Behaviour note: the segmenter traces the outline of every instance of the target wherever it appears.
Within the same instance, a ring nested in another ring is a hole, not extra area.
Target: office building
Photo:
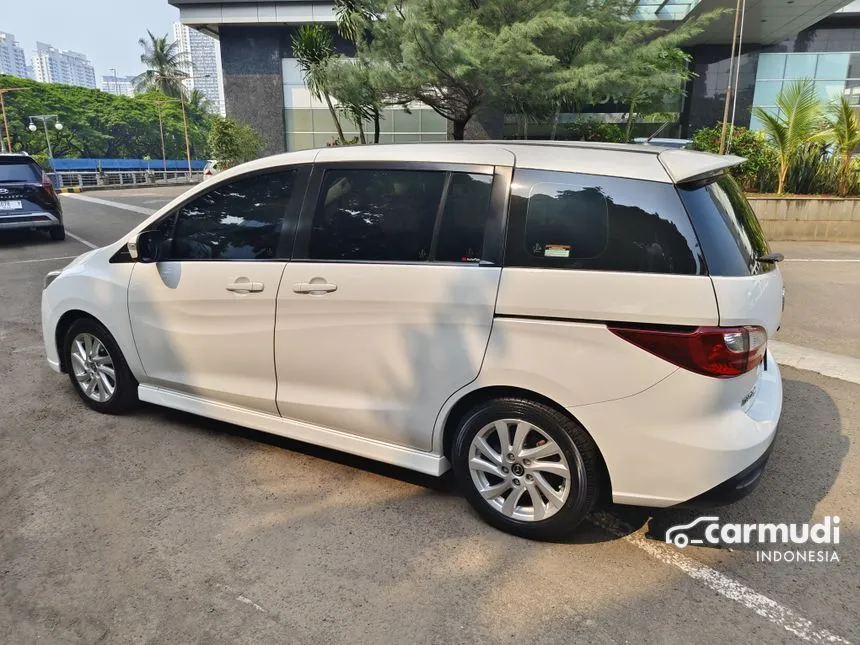
[[[28,78],[27,65],[24,50],[16,40],[13,34],[0,31],[0,74],[6,74],[18,77]]]
[[[58,83],[97,89],[95,73],[92,64],[84,54],[58,49],[46,43],[37,42],[36,51],[32,59],[35,80],[47,83]]]
[[[180,23],[219,38],[227,114],[253,126],[263,135],[269,153],[324,145],[334,139],[333,124],[324,104],[310,96],[291,50],[291,37],[302,24],[318,23],[331,27],[337,51],[350,55],[350,46],[334,32],[335,19],[333,3],[302,0],[283,2],[225,0],[202,3],[197,0],[167,0],[180,10]],[[860,3],[843,0],[747,0],[740,57],[735,122],[739,125],[757,127],[751,116],[754,104],[773,110],[773,101],[784,83],[798,77],[811,77],[821,98],[846,94],[860,101]],[[684,47],[691,55],[691,71],[695,73],[676,109],[677,123],[662,136],[687,136],[700,127],[713,125],[722,119],[729,77],[734,12],[711,23],[707,29]],[[425,106],[418,106],[409,114],[395,108],[385,111],[382,142],[429,141],[447,138],[447,121]],[[639,0],[635,18],[653,20],[670,29],[716,8],[735,8],[735,0]],[[588,108],[605,120],[624,122],[623,105]],[[515,127],[508,123],[492,136],[516,136]]]
[[[198,90],[206,97],[209,111],[216,114],[225,114],[221,62],[221,54],[218,40],[209,35],[176,22],[173,27],[173,37],[184,57],[184,71],[192,78],[183,82],[188,90]]]
[[[135,76],[101,76],[101,90],[108,93],[120,96],[126,96],[130,97],[135,95],[134,86],[134,82]]]

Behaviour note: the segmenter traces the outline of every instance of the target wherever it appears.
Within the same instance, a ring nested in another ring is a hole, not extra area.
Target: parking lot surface
[[[785,385],[784,417],[770,464],[756,492],[738,504],[713,511],[724,522],[820,522],[824,516],[840,516],[839,562],[757,562],[754,549],[690,546],[682,551],[661,541],[667,527],[695,519],[702,512],[609,506],[593,516],[570,544],[533,543],[495,531],[480,520],[446,478],[438,480],[319,448],[148,405],[123,418],[98,415],[79,402],[65,376],[52,372],[44,362],[38,306],[43,275],[91,247],[111,243],[182,190],[174,187],[92,193],[63,197],[69,238],[58,244],[36,233],[8,233],[0,237],[0,638],[2,643],[588,643],[860,642],[860,506],[860,384],[783,366]],[[778,339],[786,344],[860,358],[860,246],[780,243],[773,246],[785,254],[786,312]]]

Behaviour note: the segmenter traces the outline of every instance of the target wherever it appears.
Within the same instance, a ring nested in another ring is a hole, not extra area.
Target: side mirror
[[[153,263],[162,260],[166,246],[167,239],[161,231],[155,230],[141,232],[134,243],[134,250],[129,244],[129,250],[132,256],[142,263]]]

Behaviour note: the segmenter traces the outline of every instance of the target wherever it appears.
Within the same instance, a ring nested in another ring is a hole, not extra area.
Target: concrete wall
[[[797,241],[831,241],[860,242],[860,199],[856,198],[802,197],[763,197],[747,196],[760,222],[767,238],[776,241],[784,240]]]

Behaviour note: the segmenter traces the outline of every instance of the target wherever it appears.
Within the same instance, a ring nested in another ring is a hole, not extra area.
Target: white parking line
[[[53,261],[68,260],[73,259],[78,256],[64,256],[62,257],[45,258],[31,259],[10,261],[0,262],[0,265],[12,265],[28,263],[47,262]]]
[[[91,249],[99,248],[99,246],[84,239],[70,232],[70,231],[66,230],[66,235],[71,238],[83,244]]]
[[[647,540],[639,533],[634,533],[620,521],[607,513],[600,511],[589,516],[590,521],[594,524],[640,549],[661,562],[675,567],[690,577],[729,600],[736,602],[805,641],[816,644],[837,643],[851,645],[849,641],[825,629],[819,629],[809,620],[770,598],[715,570],[693,559],[681,554],[676,547],[657,542]]]
[[[127,210],[145,215],[149,215],[154,214],[155,210],[145,208],[120,202],[93,197],[77,193],[69,193],[61,195],[64,197],[93,203],[106,206]]]
[[[852,357],[804,347],[784,342],[772,340],[767,343],[778,363],[800,369],[813,371],[826,376],[860,384],[860,359]]]
[[[860,263],[860,259],[843,259],[837,258],[833,259],[805,258],[786,258],[783,262],[814,262],[837,263]]]

